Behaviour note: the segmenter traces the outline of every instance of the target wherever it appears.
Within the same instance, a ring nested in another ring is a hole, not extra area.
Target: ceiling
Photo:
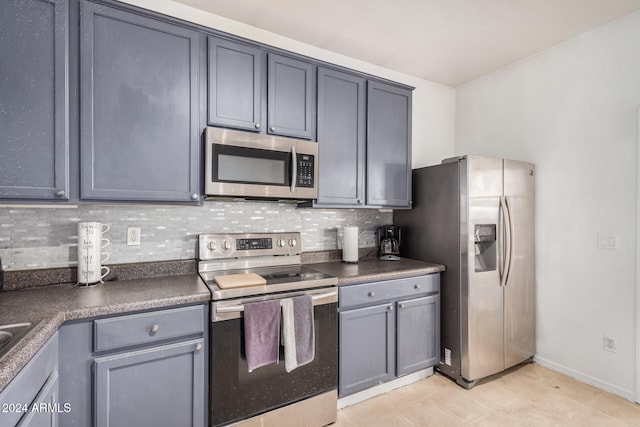
[[[453,87],[458,86],[594,28],[640,9],[640,0],[320,0],[175,0],[181,3],[321,48],[393,70]]]

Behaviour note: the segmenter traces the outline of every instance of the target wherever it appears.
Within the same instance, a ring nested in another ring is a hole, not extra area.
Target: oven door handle
[[[238,305],[218,307],[214,305],[212,312],[212,320],[214,321],[227,320],[240,317],[240,313],[244,311],[244,304],[238,304]],[[338,291],[337,290],[320,294],[313,294],[312,298],[314,305],[321,305],[337,301]],[[324,300],[330,298],[330,300],[328,301],[316,304],[316,301]],[[301,295],[292,295],[292,297],[299,296]]]

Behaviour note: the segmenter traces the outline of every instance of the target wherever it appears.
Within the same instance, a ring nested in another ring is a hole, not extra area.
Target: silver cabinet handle
[[[417,290],[419,290],[421,287],[421,285],[418,284],[413,287]]]
[[[393,305],[389,305],[391,306],[388,306],[388,311],[393,311]]]
[[[202,350],[203,347],[201,343],[197,343],[199,344],[196,344],[195,350],[198,351]]]
[[[270,131],[273,132],[277,131],[276,130],[276,128],[272,126],[271,128],[270,126]]]
[[[256,129],[260,129],[261,126],[260,123],[255,123],[255,125],[254,125]]]
[[[400,304],[399,307],[401,308],[405,308],[405,304]]]
[[[369,292],[368,295],[370,297],[374,297],[375,295],[375,293],[373,292]]]
[[[199,195],[197,193],[193,193],[191,196],[192,201],[193,200],[197,200],[199,199]]]
[[[65,196],[65,191],[63,190],[58,190],[60,191],[56,191],[55,194],[56,196],[61,197]]]
[[[150,332],[153,334],[157,333],[159,329],[159,325],[157,324],[155,324],[151,327]]]

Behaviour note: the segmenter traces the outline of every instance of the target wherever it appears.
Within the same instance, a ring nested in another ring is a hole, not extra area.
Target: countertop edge
[[[103,316],[114,315],[185,305],[210,302],[210,293],[202,281],[202,292],[188,295],[179,295],[167,297],[143,299],[129,302],[77,308],[73,308],[57,311],[44,312],[32,330],[12,348],[0,361],[0,392],[2,392],[29,362],[44,345],[60,328],[66,321],[85,320]]]

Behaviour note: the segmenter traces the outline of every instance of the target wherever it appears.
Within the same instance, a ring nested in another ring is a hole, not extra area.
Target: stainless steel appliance
[[[446,271],[442,274],[441,301],[441,357],[438,370],[457,381],[462,386],[470,388],[479,380],[531,359],[535,353],[534,208],[534,164],[498,158],[466,156],[447,160],[440,165],[413,170],[413,210],[394,212],[394,221],[405,230],[402,251],[403,256],[446,264]]]
[[[246,198],[293,199],[305,200],[317,198],[318,147],[317,143],[295,139],[264,135],[218,128],[208,127],[205,131],[205,195]]]
[[[273,410],[290,411],[292,415],[282,415],[283,425],[325,425],[335,421],[337,414],[337,354],[338,326],[337,307],[338,295],[336,278],[300,264],[301,243],[299,233],[252,233],[248,234],[207,234],[199,236],[199,273],[212,292],[210,338],[210,425],[217,426],[253,417]],[[287,298],[305,294],[313,295],[316,356],[312,362],[287,373],[285,369],[283,350],[281,346],[280,362],[276,365],[264,366],[249,373],[245,355],[242,317],[245,304],[257,301]],[[266,285],[220,289],[214,278],[219,275],[255,273],[266,279]]]
[[[378,241],[378,252],[380,260],[399,260],[400,251],[401,235],[400,227],[393,225],[380,226],[377,231]]]

